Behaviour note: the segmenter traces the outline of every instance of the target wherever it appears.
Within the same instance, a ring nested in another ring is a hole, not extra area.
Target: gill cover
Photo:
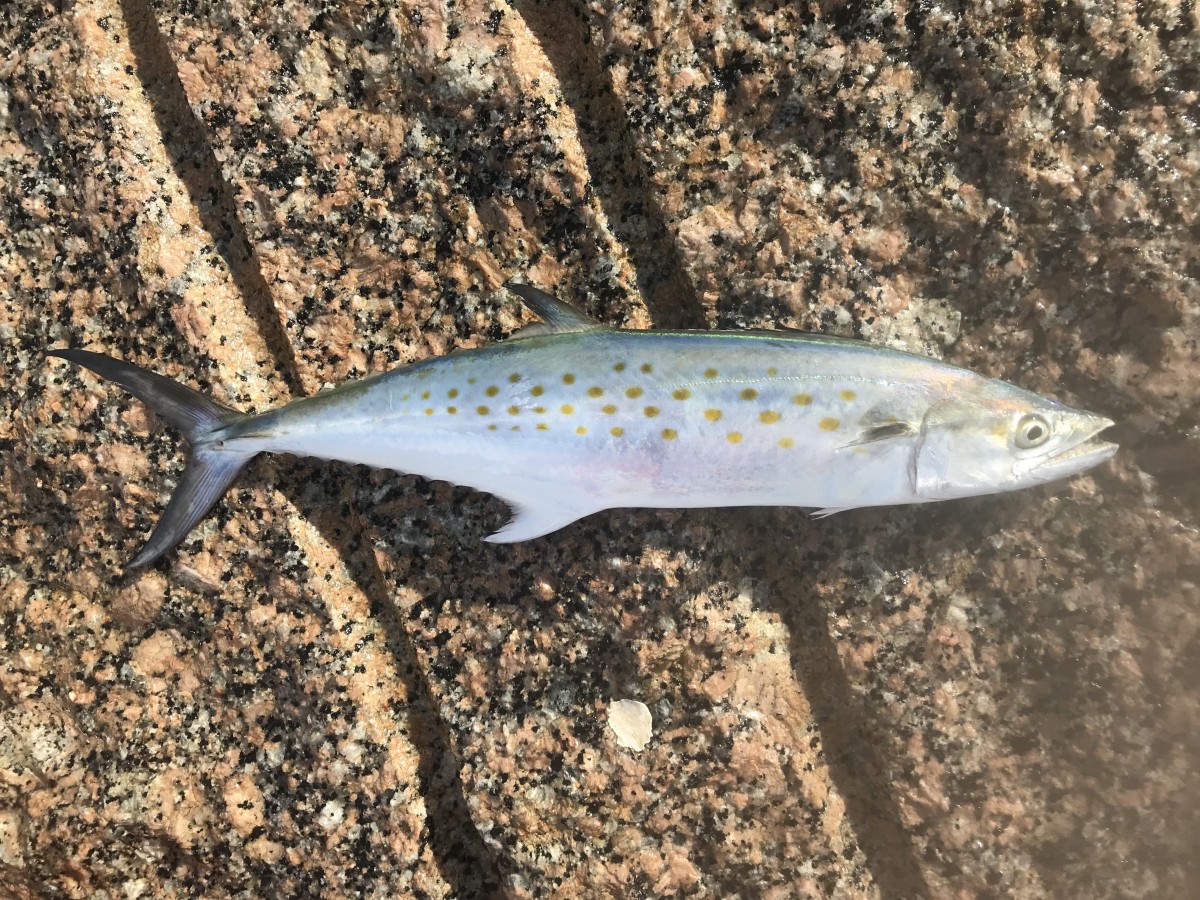
[[[932,406],[922,420],[920,436],[913,458],[912,480],[914,493],[924,500],[952,499],[1006,490],[1006,481],[1011,472],[1011,461],[1006,451],[1007,437],[1000,437],[993,433],[992,423],[975,409],[953,400],[942,400]]]

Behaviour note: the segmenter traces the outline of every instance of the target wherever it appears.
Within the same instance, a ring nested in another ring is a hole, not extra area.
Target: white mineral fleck
[[[317,818],[318,824],[326,830],[331,830],[337,827],[344,820],[345,812],[343,805],[339,802],[331,800],[324,805]]]

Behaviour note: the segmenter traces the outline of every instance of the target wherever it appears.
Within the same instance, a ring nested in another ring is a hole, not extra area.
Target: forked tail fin
[[[136,569],[150,564],[175,547],[208,512],[232,483],[239,472],[254,454],[223,449],[221,441],[213,436],[214,432],[243,417],[242,413],[215,402],[189,387],[126,362],[85,350],[65,349],[50,351],[48,355],[62,358],[86,367],[98,375],[119,384],[164,417],[185,434],[192,448],[186,469],[166,509],[145,546],[125,568]]]

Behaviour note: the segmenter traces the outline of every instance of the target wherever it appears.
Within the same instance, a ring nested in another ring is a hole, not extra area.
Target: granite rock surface
[[[1191,3],[1052,4],[529,2],[23,0],[0,11],[0,297],[0,894],[15,896],[626,897],[1183,897],[1200,893],[1200,587],[1200,11]],[[518,275],[553,288],[605,321],[628,327],[804,327],[926,352],[1112,416],[1122,453],[1086,476],[1020,494],[811,520],[801,510],[612,511],[524,545],[482,544],[507,515],[499,500],[419,478],[297,459],[258,460],[181,548],[149,571],[121,574],[183,470],[179,437],[135,401],[43,353],[52,346],[87,346],[181,379],[234,406],[258,410],[373,371],[502,339],[531,317],[500,285]]]

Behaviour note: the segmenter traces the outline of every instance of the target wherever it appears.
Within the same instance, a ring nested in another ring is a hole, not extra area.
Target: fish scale
[[[219,497],[245,461],[260,452],[284,452],[388,468],[489,491],[511,503],[513,520],[488,540],[515,541],[538,537],[594,512],[615,507],[671,508],[776,505],[814,507],[826,512],[855,507],[922,502],[1012,489],[1080,471],[1111,456],[1116,447],[1094,439],[1111,421],[943,362],[855,341],[793,332],[657,332],[608,329],[547,295],[523,285],[513,287],[547,321],[500,344],[432,359],[346,385],[259,415],[245,416],[205,400],[190,389],[115,360],[82,351],[57,352],[122,384],[183,427],[193,444],[192,464],[151,540],[131,565],[143,565],[176,544]]]

